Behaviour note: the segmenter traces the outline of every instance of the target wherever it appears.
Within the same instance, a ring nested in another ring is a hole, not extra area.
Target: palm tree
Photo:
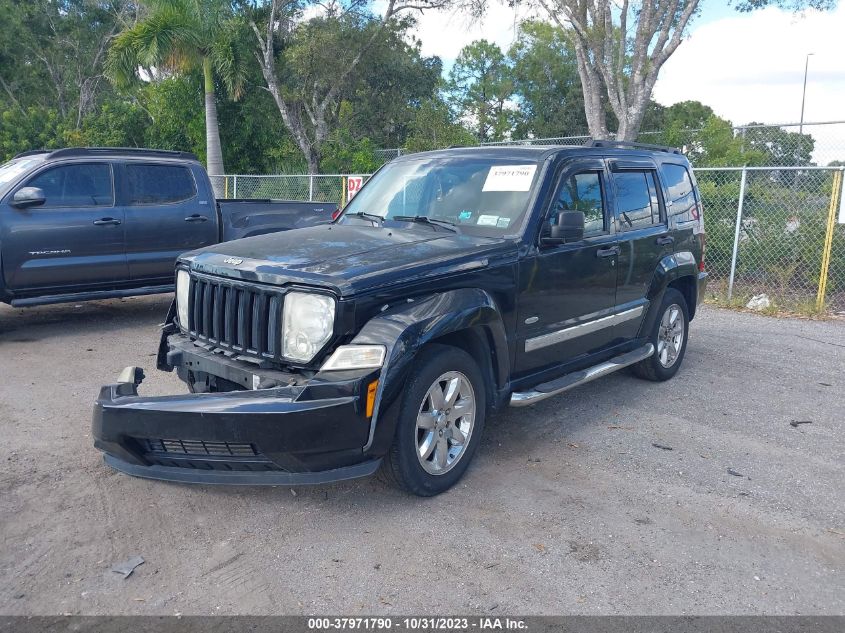
[[[146,10],[143,18],[116,36],[110,49],[106,62],[106,74],[119,87],[127,87],[141,78],[151,74],[150,69],[183,72],[201,67],[204,81],[207,160],[207,168],[210,175],[225,174],[219,134],[215,97],[214,78],[216,74],[234,99],[238,99],[242,92],[245,68],[244,57],[239,48],[230,0],[141,0]]]

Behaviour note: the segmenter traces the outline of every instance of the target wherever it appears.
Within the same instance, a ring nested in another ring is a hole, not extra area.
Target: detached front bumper
[[[137,368],[126,368],[117,383],[103,387],[95,404],[92,428],[95,447],[104,452],[106,463],[118,470],[139,477],[193,483],[287,485],[323,483],[370,475],[376,471],[381,460],[365,454],[362,449],[368,438],[370,420],[365,416],[364,403],[367,385],[378,376],[339,376],[331,382],[321,381],[306,386],[169,396],[140,397],[137,389],[144,374]]]

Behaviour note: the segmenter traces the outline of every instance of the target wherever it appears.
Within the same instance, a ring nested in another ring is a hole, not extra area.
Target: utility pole
[[[809,57],[815,54],[813,53],[807,53],[805,60],[805,68],[803,84],[801,111],[799,127],[799,134],[803,134],[803,124],[806,92],[808,69]]]

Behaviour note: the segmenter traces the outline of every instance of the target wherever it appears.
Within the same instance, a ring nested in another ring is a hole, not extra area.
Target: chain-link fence
[[[845,307],[845,213],[842,207],[842,168],[700,168],[695,170],[705,209],[706,249],[706,267],[710,274],[708,293],[712,299],[744,306],[754,295],[765,295],[771,307],[806,312],[826,310],[843,311]]]
[[[240,175],[210,176],[217,198],[264,199],[276,199],[325,202],[342,202],[347,185],[350,178],[360,177],[366,181],[370,175],[341,174],[321,175]]]

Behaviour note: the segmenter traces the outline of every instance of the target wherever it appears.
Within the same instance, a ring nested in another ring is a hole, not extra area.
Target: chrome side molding
[[[587,321],[525,340],[525,351],[530,352],[595,332],[599,330],[617,325],[633,319],[642,318],[647,303],[607,316]]]
[[[512,392],[510,400],[510,406],[519,407],[529,406],[616,371],[650,357],[654,352],[654,347],[650,342],[641,347],[584,370],[571,373],[546,383],[537,386],[532,390],[521,392]]]

